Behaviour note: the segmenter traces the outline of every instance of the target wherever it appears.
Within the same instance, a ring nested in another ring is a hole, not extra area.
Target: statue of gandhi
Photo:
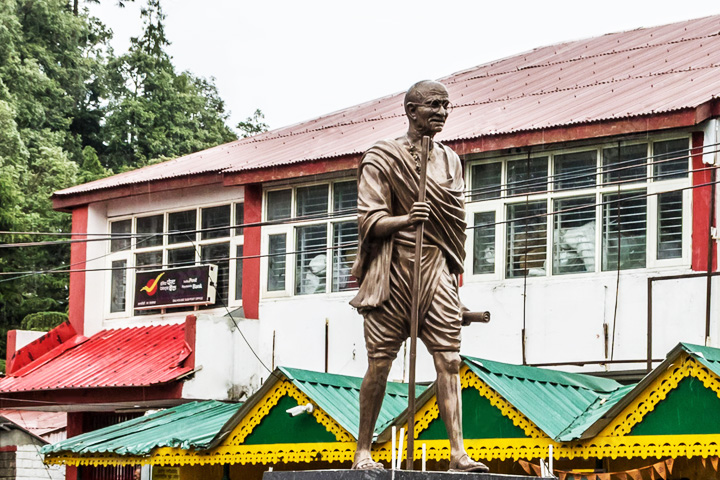
[[[410,336],[410,326],[416,225],[423,221],[425,230],[421,262],[422,278],[420,289],[418,336],[432,355],[437,374],[437,398],[440,415],[446,426],[451,448],[450,469],[454,471],[488,471],[487,466],[471,459],[463,447],[459,371],[460,363],[460,334],[463,308],[458,297],[458,275],[463,272],[465,234],[464,184],[460,159],[452,149],[431,140],[427,169],[426,202],[418,202],[421,140],[423,136],[433,137],[442,130],[451,108],[446,87],[436,81],[420,81],[406,92],[404,105],[409,124],[407,134],[401,137],[376,143],[363,155],[358,174],[358,205],[359,249],[352,272],[360,284],[359,293],[350,303],[364,316],[364,331],[369,363],[360,391],[360,427],[353,469],[376,469],[384,467],[371,459],[371,446],[374,428],[381,406],[391,365],[404,341]]]

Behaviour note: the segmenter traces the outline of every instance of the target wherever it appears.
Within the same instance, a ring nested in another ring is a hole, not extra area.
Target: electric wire
[[[582,210],[588,210],[594,207],[617,204],[625,201],[646,198],[668,193],[707,187],[720,182],[718,181],[666,190],[659,192],[644,193],[625,197],[621,199],[607,200],[589,204],[520,217],[492,222],[482,223],[466,226],[467,231],[494,226],[528,221],[534,219]],[[4,279],[0,278],[0,283],[16,280],[22,277],[37,275],[59,273],[65,274],[74,273],[120,270],[146,269],[150,265],[138,266],[129,265],[124,267],[111,267],[84,269],[74,269],[69,266],[58,267],[54,269],[45,270],[14,272],[0,272],[0,276],[16,275],[21,277],[13,277]],[[326,246],[274,253],[252,255],[232,256],[217,260],[235,260],[254,259],[281,256],[286,256],[327,251],[356,246],[358,242],[350,242],[331,246]],[[95,258],[95,260],[114,255],[118,252],[112,252]],[[86,260],[77,264],[85,264],[93,260]],[[169,233],[159,233],[153,236],[167,235]],[[151,264],[163,268],[171,268],[156,264]],[[158,251],[166,247],[159,246]],[[226,242],[216,242],[209,245]],[[174,231],[171,235],[178,235]]]
[[[542,175],[536,179],[525,179],[492,186],[485,186],[465,191],[465,195],[470,198],[470,202],[487,200],[473,200],[473,198],[488,193],[496,194],[516,188],[532,188],[569,180],[586,179],[590,174],[597,175],[623,171],[628,169],[662,164],[688,158],[696,154],[688,153],[693,149],[685,149],[649,156],[644,156],[613,163],[613,168],[599,167],[591,167],[576,169],[569,173],[550,175]],[[0,234],[25,235],[84,236],[96,236],[102,238],[96,239],[77,239],[64,241],[68,243],[130,239],[150,235],[170,235],[213,232],[230,229],[270,226],[311,221],[327,220],[355,213],[356,209],[345,209],[329,213],[281,219],[276,220],[247,223],[231,226],[221,226],[179,231],[173,231],[153,233],[136,233],[108,234],[80,232],[40,232],[0,231]],[[696,173],[712,170],[713,166],[696,169],[687,169],[651,175],[652,180],[689,173]],[[634,183],[640,178],[614,181],[590,185],[585,188],[593,188],[614,186],[618,183]],[[535,195],[575,189],[563,189],[561,190],[535,190],[530,192]],[[641,159],[653,159],[660,156],[666,159],[641,164],[633,163]],[[55,243],[45,242],[25,242],[20,245],[50,245]],[[524,197],[529,193],[524,191],[516,194],[507,195],[502,198]],[[6,248],[17,244],[0,244],[0,248]],[[703,150],[703,154],[714,153],[718,150]],[[714,146],[719,144],[705,145],[705,147]],[[666,158],[677,153],[676,157]]]

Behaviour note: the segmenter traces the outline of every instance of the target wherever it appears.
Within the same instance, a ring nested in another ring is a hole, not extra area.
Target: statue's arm
[[[358,186],[359,210],[369,213],[363,218],[372,218],[373,223],[369,227],[369,237],[375,239],[380,239],[388,237],[398,231],[429,219],[430,207],[427,202],[415,202],[408,214],[392,216],[392,198],[390,185],[384,175],[376,166],[370,164],[363,167]]]

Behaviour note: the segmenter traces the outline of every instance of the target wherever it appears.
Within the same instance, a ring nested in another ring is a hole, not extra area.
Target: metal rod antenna
[[[408,396],[408,409],[407,470],[414,470],[414,465],[415,401],[415,379],[418,329],[419,319],[419,306],[421,286],[421,262],[424,231],[424,222],[419,222],[416,227],[415,252],[410,331],[410,350]],[[418,188],[418,202],[425,202],[427,178],[427,164],[429,153],[430,137],[423,136],[421,145],[420,166],[420,176]]]

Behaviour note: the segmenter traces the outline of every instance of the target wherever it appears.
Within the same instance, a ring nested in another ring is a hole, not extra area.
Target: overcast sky
[[[720,2],[716,0],[606,0],[593,2],[578,0],[474,0],[410,0],[314,1],[162,0],[166,15],[166,33],[172,44],[169,49],[177,68],[205,77],[214,77],[221,96],[226,102],[232,127],[260,107],[272,129],[290,125],[366,101],[405,90],[418,79],[434,79],[541,46],[712,15],[720,14]],[[91,12],[102,19],[115,33],[114,46],[118,54],[128,48],[130,37],[141,33],[139,9],[147,0],[136,0],[123,9],[116,6],[116,1],[107,0],[98,5],[90,5]]]

